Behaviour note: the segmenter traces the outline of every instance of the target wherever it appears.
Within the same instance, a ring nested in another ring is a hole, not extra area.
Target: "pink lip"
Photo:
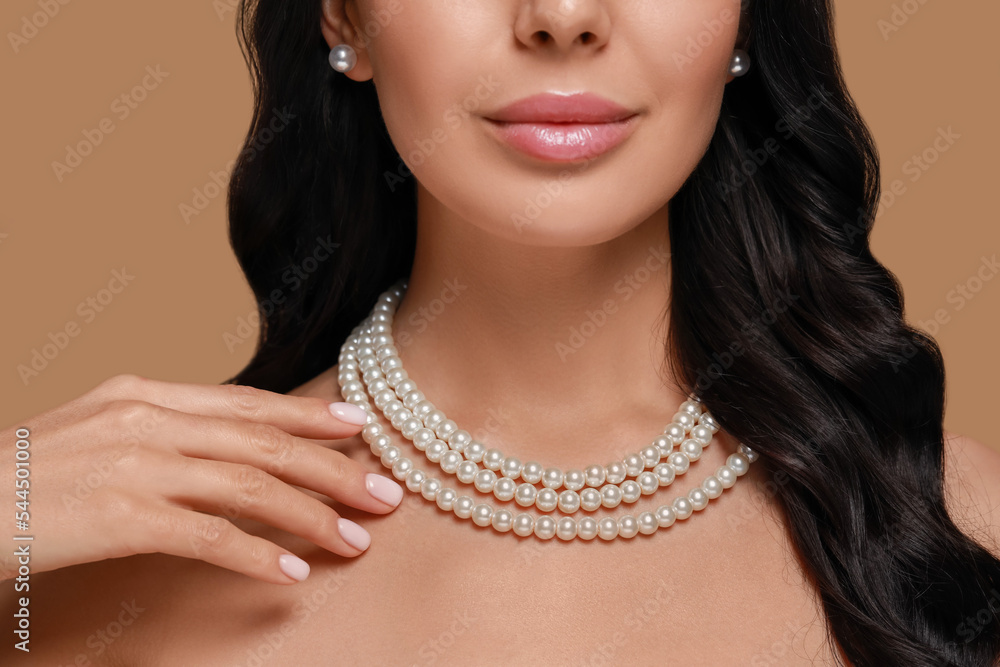
[[[531,156],[548,161],[567,162],[596,157],[621,144],[635,128],[637,113],[607,99],[591,93],[580,93],[571,95],[540,94],[522,99],[486,117],[501,139],[513,147]]]

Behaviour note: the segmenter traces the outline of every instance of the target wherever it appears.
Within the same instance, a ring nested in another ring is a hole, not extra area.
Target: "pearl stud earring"
[[[330,51],[328,59],[331,67],[336,71],[341,73],[345,73],[351,70],[356,65],[357,57],[355,50],[350,45],[344,44],[339,44]]]
[[[732,55],[729,68],[729,72],[732,76],[739,77],[746,74],[750,67],[751,61],[748,53],[741,49],[735,49]]]

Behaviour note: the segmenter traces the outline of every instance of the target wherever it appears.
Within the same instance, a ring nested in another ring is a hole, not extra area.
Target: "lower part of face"
[[[571,3],[518,0],[460,0],[425,2],[413,0],[357,0],[355,8],[371,61],[384,121],[401,158],[399,175],[413,174],[438,209],[495,235],[529,245],[582,246],[610,241],[652,218],[665,218],[665,207],[700,161],[715,130],[738,28],[739,0],[583,0]],[[489,119],[515,101],[538,93],[592,93],[618,103],[636,114],[626,122],[554,127],[536,123],[501,124]],[[540,157],[532,148],[540,136],[546,154]]]

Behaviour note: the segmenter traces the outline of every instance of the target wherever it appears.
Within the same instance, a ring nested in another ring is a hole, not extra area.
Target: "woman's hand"
[[[386,513],[399,504],[403,488],[390,477],[372,474],[342,453],[308,440],[336,440],[359,433],[365,415],[356,406],[310,397],[288,396],[244,386],[179,384],[119,374],[78,398],[0,432],[0,499],[7,507],[4,533],[35,536],[32,541],[9,542],[0,559],[0,579],[17,577],[19,562],[12,549],[29,544],[32,573],[109,558],[157,552],[199,559],[269,582],[292,583],[308,575],[308,564],[270,541],[245,533],[224,517],[246,517],[289,531],[341,556],[356,556],[369,546],[368,532],[294,485],[313,490],[351,507],[374,513]],[[27,531],[15,531],[14,513],[27,510]],[[31,474],[17,478],[14,467],[19,460]]]

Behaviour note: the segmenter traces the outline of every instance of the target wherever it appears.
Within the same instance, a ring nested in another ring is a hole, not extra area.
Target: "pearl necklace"
[[[697,460],[719,426],[694,396],[683,403],[664,432],[647,448],[604,466],[587,466],[584,471],[564,472],[532,462],[526,464],[495,449],[487,450],[428,401],[403,368],[391,335],[392,318],[407,286],[402,280],[381,295],[368,317],[352,331],[340,350],[338,378],[344,400],[365,409],[369,419],[361,434],[375,455],[407,488],[461,518],[505,532],[548,539],[557,535],[561,540],[630,537],[638,533],[650,534],[704,508],[745,473],[758,455],[741,443],[738,452],[729,455],[726,464],[686,494],[651,512],[598,519],[542,516],[537,519],[525,512],[515,516],[510,510],[476,502],[441,483],[406,458],[384,430],[369,403],[369,396],[390,423],[432,462],[440,464],[442,471],[504,502],[513,499],[523,507],[533,505],[543,513],[557,509],[566,514],[636,502],[641,495],[649,495],[687,471],[691,461]],[[541,481],[545,488],[537,490],[533,485]],[[525,482],[519,485],[514,481],[520,476]],[[477,462],[483,461],[485,468],[480,471]]]

